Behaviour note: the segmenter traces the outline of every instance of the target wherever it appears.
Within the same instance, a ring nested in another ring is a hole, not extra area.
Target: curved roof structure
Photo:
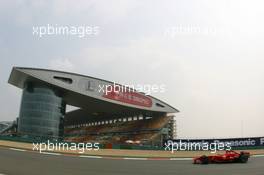
[[[11,126],[12,126],[12,122],[8,122],[2,121],[4,122],[0,122],[0,133],[4,132],[4,130],[5,130]]]
[[[133,89],[108,81],[92,77],[72,73],[53,70],[32,68],[14,67],[12,71],[8,82],[15,86],[23,89],[26,82],[37,82],[44,83],[50,86],[57,88],[64,93],[63,97],[66,103],[73,106],[80,107],[82,110],[74,111],[70,114],[74,116],[81,113],[83,111],[96,115],[100,115],[117,114],[115,115],[126,113],[138,113],[139,111],[143,113],[175,113],[179,111],[166,103],[162,101],[151,96],[148,96],[142,93],[138,92]]]

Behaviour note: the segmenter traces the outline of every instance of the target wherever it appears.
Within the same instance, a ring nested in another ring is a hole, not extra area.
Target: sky
[[[13,120],[18,117],[22,90],[7,83],[11,71],[13,66],[55,69],[77,73],[109,80],[123,84],[148,84],[165,85],[165,92],[154,93],[150,94],[160,99],[181,111],[176,114],[178,138],[216,138],[264,136],[264,80],[264,20],[263,1],[259,0],[148,0],[77,0],[73,1],[53,0],[0,0],[0,98],[0,121],[7,121]],[[87,26],[97,30],[97,34],[90,34],[85,36],[53,34],[40,37],[32,30],[49,25],[55,27],[65,26],[70,27],[78,27]]]

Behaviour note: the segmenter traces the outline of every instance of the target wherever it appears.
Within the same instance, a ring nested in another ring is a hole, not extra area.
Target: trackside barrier
[[[164,150],[164,148],[160,147],[149,146],[145,145],[140,145],[142,146],[138,145],[125,145],[113,144],[112,147],[112,149],[123,149],[138,150]]]
[[[46,138],[47,137],[36,137],[30,136],[32,137],[14,136],[0,136],[0,140],[12,141],[16,142],[31,143],[46,143],[48,139],[50,143],[54,143],[58,142],[63,143],[69,143],[71,142],[60,141],[51,138],[51,140]],[[123,149],[140,150],[162,150],[165,148],[159,147],[149,146],[145,145],[143,146],[135,145],[131,145],[113,144],[101,144],[99,145],[100,149]]]
[[[17,142],[32,143],[34,142],[34,140],[30,138],[15,137],[9,136],[0,136],[0,140],[13,141]]]
[[[232,146],[233,151],[234,150],[243,150],[264,149],[264,137],[260,137],[256,138],[244,138],[224,139],[210,139],[196,140],[198,139],[192,140],[184,140],[182,141],[197,142],[204,142],[209,140],[212,142],[213,140],[222,141],[232,141],[232,143],[241,143],[246,142],[244,143],[249,143],[249,145],[237,146]],[[0,134],[0,140],[12,141],[16,142],[31,143],[46,143],[48,139],[49,141],[50,143],[54,143],[58,142],[63,143],[71,143],[69,142],[61,141],[64,139],[60,138],[61,139],[55,138],[47,139],[46,137],[40,137],[34,136],[30,137],[16,136],[1,136]],[[99,145],[100,149],[120,149],[141,150],[164,150],[165,147],[152,146],[144,145],[132,145],[128,144],[124,145],[120,144],[101,144]],[[172,140],[175,141],[180,141],[178,140]]]

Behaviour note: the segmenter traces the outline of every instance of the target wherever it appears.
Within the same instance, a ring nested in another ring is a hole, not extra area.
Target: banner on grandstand
[[[231,147],[251,147],[260,146],[264,146],[264,137],[252,137],[248,138],[238,138],[220,139],[182,139],[168,140],[164,140],[164,144],[162,145],[167,145],[167,143],[180,143],[178,142],[185,143],[194,143],[192,144],[207,143],[209,144],[214,143],[219,143],[221,142],[226,144],[226,143],[230,144]]]
[[[145,107],[152,107],[152,102],[151,98],[148,97],[144,95],[134,91],[127,88],[121,88],[118,86],[108,86],[107,90],[103,96],[105,98],[107,98],[113,100],[118,101],[129,104]]]

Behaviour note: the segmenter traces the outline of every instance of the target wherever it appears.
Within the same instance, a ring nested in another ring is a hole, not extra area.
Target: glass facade
[[[18,126],[18,133],[24,135],[35,136],[39,136],[57,138],[63,136],[63,124],[66,104],[64,102],[61,94],[56,90],[50,87],[43,85],[31,83],[27,83],[23,91]]]

